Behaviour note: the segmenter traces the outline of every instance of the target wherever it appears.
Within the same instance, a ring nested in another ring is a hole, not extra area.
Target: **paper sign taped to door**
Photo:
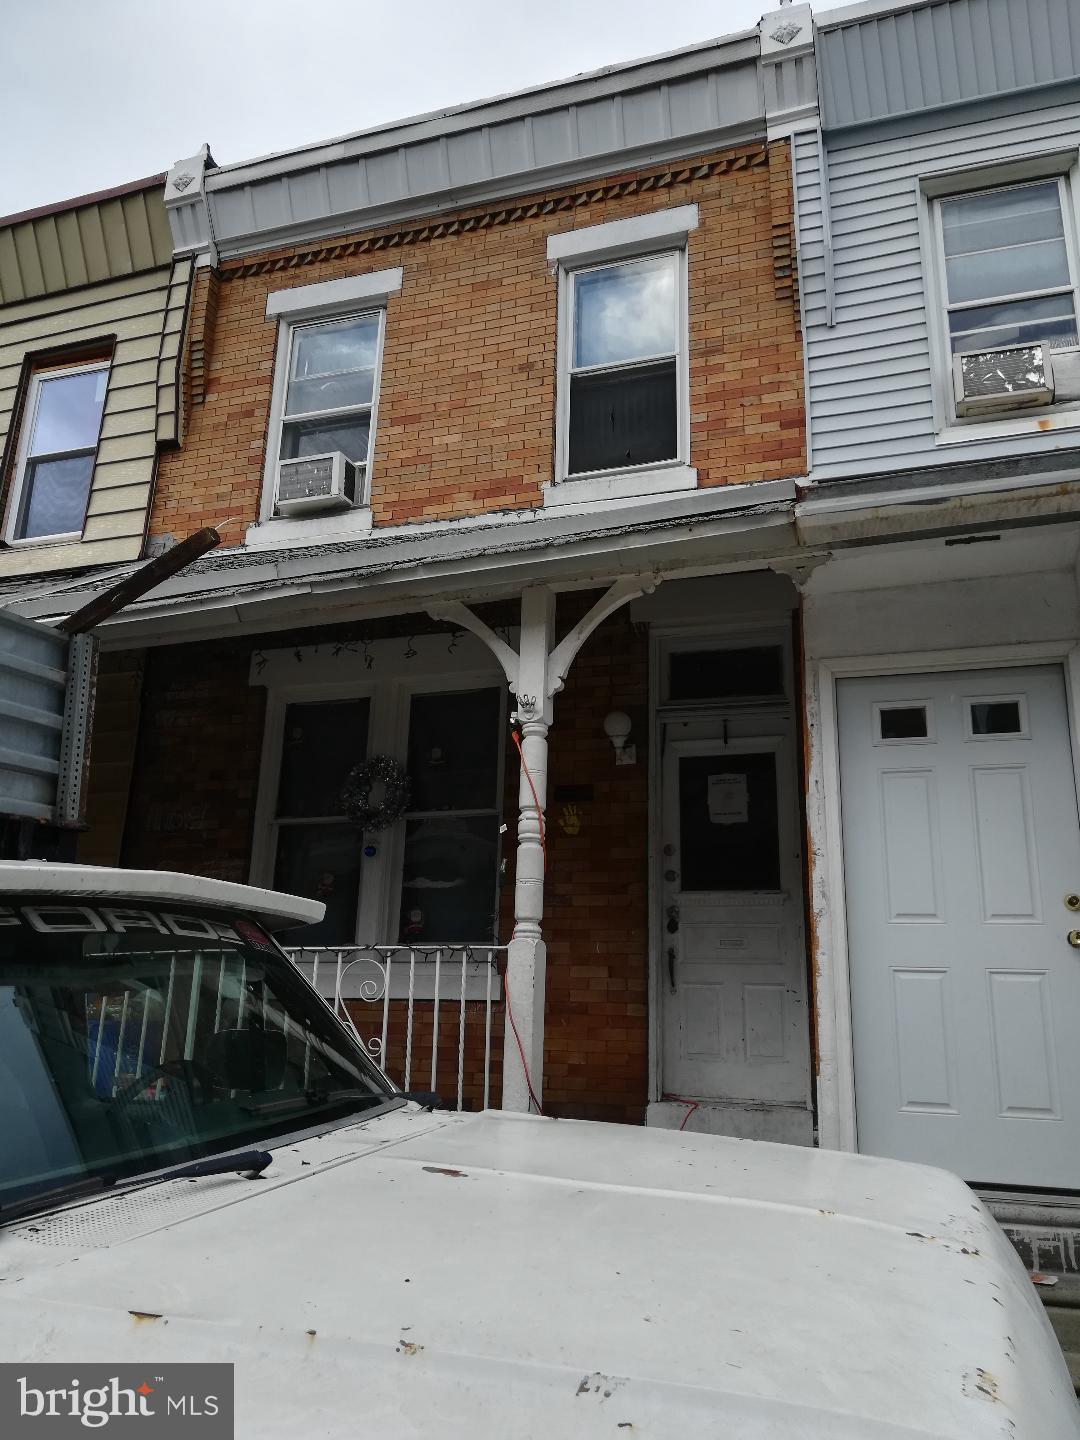
[[[711,774],[708,778],[708,807],[710,823],[729,825],[747,823],[749,804],[747,775],[738,773]]]

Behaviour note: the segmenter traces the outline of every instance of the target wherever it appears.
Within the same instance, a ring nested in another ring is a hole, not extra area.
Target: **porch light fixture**
[[[603,722],[604,731],[612,743],[616,753],[616,764],[633,764],[636,759],[636,747],[627,745],[632,726],[630,717],[625,712],[613,711],[607,714]]]

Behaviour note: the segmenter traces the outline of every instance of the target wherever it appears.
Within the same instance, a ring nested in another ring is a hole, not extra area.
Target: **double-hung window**
[[[107,361],[35,371],[29,387],[5,536],[10,541],[29,541],[81,535],[85,522],[110,368]]]
[[[700,224],[697,205],[653,209],[643,214],[551,234],[546,241],[547,258],[558,278],[558,349],[556,438],[553,483],[544,486],[544,506],[588,504],[609,499],[644,497],[695,488],[698,477],[690,465],[688,254],[690,237]]]
[[[1075,258],[1073,254],[1068,187],[1065,177],[1051,178],[943,198],[937,202],[948,340],[952,354],[992,350],[1018,344],[1041,343],[1052,349],[1078,346]]]
[[[269,292],[266,302],[266,318],[278,326],[271,411],[259,523],[249,528],[246,543],[255,547],[308,542],[314,534],[363,533],[370,529],[371,471],[389,298],[401,290],[403,272],[400,266]]]
[[[678,461],[682,456],[680,388],[682,337],[682,254],[675,251],[568,271],[570,321],[566,392],[566,478],[617,472]]]
[[[368,313],[291,327],[287,376],[281,426],[279,459],[283,461],[340,453],[361,468],[365,488],[369,465],[382,338],[383,310]]]

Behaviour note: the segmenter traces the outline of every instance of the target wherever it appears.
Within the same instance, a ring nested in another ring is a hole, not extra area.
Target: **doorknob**
[[[1074,948],[1080,949],[1080,930],[1073,930],[1068,933],[1066,937],[1068,944]]]
[[[679,909],[677,905],[670,905],[667,911],[667,922],[666,926],[668,934],[676,934],[679,929]]]

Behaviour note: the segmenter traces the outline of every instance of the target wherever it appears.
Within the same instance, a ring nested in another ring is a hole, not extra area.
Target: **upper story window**
[[[949,338],[953,352],[997,349],[1006,346],[1040,341],[1052,348],[1074,347],[1078,344],[1075,271],[1066,234],[1067,195],[1064,178],[1053,179],[943,199],[940,208]]]
[[[572,344],[569,362],[567,438],[567,476],[615,471],[677,460],[680,456],[679,409],[680,302],[680,255],[670,253],[570,272],[572,323]]]
[[[546,254],[559,278],[558,401],[554,484],[545,486],[544,505],[568,505],[694,488],[698,479],[689,464],[688,281],[688,237],[699,225],[696,205],[653,210],[641,215],[550,235]]]
[[[11,542],[78,537],[83,529],[91,485],[110,367],[107,361],[35,371],[29,388],[6,526],[6,539]]]
[[[248,530],[247,544],[271,546],[282,543],[306,543],[315,535],[329,536],[366,531],[371,522],[368,504],[388,298],[402,288],[402,268],[394,268],[270,292],[265,314],[278,322],[278,340],[260,522]]]
[[[280,443],[280,460],[294,460],[340,452],[366,475],[372,439],[372,418],[381,348],[382,311],[324,322],[291,326],[288,373]]]
[[[937,325],[941,383],[937,399],[940,438],[947,441],[963,439],[973,422],[992,425],[994,434],[1021,434],[1038,428],[1040,410],[1074,408],[1080,400],[1080,299],[1070,178],[1063,172],[1016,183],[940,195],[933,203],[939,306]]]

